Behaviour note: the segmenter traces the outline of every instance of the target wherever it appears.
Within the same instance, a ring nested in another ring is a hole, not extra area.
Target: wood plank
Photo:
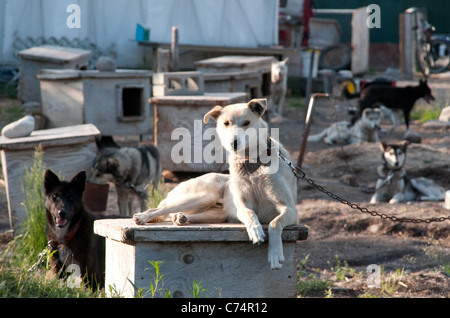
[[[38,47],[34,47],[18,52],[18,55],[23,59],[38,61],[43,61],[52,63],[57,64],[64,64],[85,59],[92,55],[92,52],[88,50],[48,45],[43,45]]]
[[[188,44],[181,44],[180,42],[179,47],[180,50],[198,51],[213,52],[221,52],[239,54],[247,54],[268,55],[272,55],[281,56],[285,55],[294,54],[297,52],[297,49],[292,47],[286,48],[287,47],[278,46],[268,47],[270,46],[254,47],[242,47],[220,46],[211,46]],[[171,48],[171,43],[160,42],[144,41],[138,41],[138,45],[142,46],[146,46],[150,47],[154,49],[161,48]]]
[[[153,75],[153,71],[147,70],[120,69],[117,69],[113,72],[106,72],[95,70],[81,70],[59,69],[41,69],[36,77],[41,80],[46,80],[50,81],[55,80],[64,80],[87,79],[99,79],[118,78],[120,79],[125,78],[129,78],[133,79],[138,78],[149,78]]]
[[[226,223],[212,224],[193,224],[182,226],[176,226],[167,222],[144,225],[136,225],[132,219],[106,219],[94,221],[94,229],[95,233],[113,240],[129,244],[133,244],[139,242],[248,242],[249,240],[245,226],[242,224]],[[306,240],[308,233],[308,228],[302,225],[287,226],[283,231],[282,238],[285,241],[291,241]],[[267,225],[262,225],[268,238]]]
[[[82,125],[77,125],[52,129],[38,130],[33,131],[30,136],[19,138],[7,138],[3,136],[0,136],[0,149],[9,150],[19,150],[34,149],[39,144],[45,147],[65,146],[75,144],[86,143],[94,141],[96,140],[94,139],[100,137],[101,133],[93,124],[86,124]]]
[[[353,11],[352,20],[352,27],[351,44],[352,48],[351,69],[354,75],[361,74],[365,72],[369,69],[369,45],[370,41],[369,36],[369,29],[366,24],[368,15],[367,12],[367,7],[363,7],[357,9]]]
[[[163,106],[167,105],[172,106],[184,106],[188,107],[203,106],[207,106],[214,107],[215,105],[226,106],[230,104],[241,102],[248,98],[248,94],[243,92],[236,93],[206,93],[203,95],[179,96],[163,96],[153,97],[149,99],[150,103],[156,106]],[[202,119],[203,115],[200,119]]]

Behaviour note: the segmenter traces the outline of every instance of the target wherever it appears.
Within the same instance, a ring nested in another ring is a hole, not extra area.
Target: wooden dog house
[[[42,114],[48,118],[48,128],[52,128],[91,123],[97,127],[103,135],[109,136],[118,135],[131,135],[148,134],[150,127],[150,110],[148,104],[151,92],[151,79],[154,72],[143,70],[118,70],[110,72],[103,72],[95,70],[84,71],[70,70],[52,70],[44,69],[38,75],[41,87]]]
[[[244,92],[248,93],[251,99],[267,97],[271,96],[271,68],[274,57],[260,56],[247,56],[229,55],[209,59],[201,60],[194,63],[196,69],[204,74],[205,86],[205,92]]]

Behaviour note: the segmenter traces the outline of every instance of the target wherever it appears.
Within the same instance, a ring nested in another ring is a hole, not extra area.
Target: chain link
[[[29,272],[33,271],[44,262],[44,260],[47,256],[50,251],[50,253],[54,250],[51,244],[52,243],[51,239],[50,241],[48,241],[47,245],[43,250],[38,256],[38,261],[34,264],[33,264],[31,268],[28,269]]]
[[[313,180],[307,177],[305,172],[295,165],[282,154],[279,151],[277,154],[279,158],[283,160],[292,170],[295,176],[301,180],[305,180],[309,184],[319,191],[327,195],[333,199],[338,201],[343,204],[348,206],[353,209],[358,210],[363,213],[368,214],[375,217],[379,217],[383,219],[388,219],[395,222],[418,223],[422,223],[443,222],[447,220],[450,220],[450,216],[444,217],[428,218],[424,219],[400,217],[388,215],[375,211],[371,211],[365,207],[360,207],[359,205],[342,198],[318,184]]]

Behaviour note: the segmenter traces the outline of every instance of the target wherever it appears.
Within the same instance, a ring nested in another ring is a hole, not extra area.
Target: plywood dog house
[[[150,112],[148,102],[150,96],[152,71],[140,70],[118,70],[110,72],[103,72],[95,70],[82,71],[76,70],[57,70],[43,69],[37,76],[40,81],[42,114],[48,118],[48,128],[54,128],[81,124],[92,123],[101,131],[102,135],[110,136],[117,135],[136,135],[149,133]]]
[[[273,57],[263,56],[245,56],[229,55],[198,61],[194,63],[197,71],[204,73],[205,88],[205,92],[244,92],[248,93],[250,98],[259,98],[271,96],[271,69]]]
[[[79,49],[56,46],[48,45],[43,45],[23,50],[17,53],[20,59],[19,92],[19,99],[23,102],[40,102],[40,92],[39,81],[35,78],[41,69],[68,69],[79,70],[88,68],[89,58],[92,53],[91,51]]]

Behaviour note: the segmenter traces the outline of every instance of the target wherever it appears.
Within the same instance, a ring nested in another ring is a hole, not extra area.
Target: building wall
[[[450,1],[446,0],[344,0],[315,0],[315,7],[318,9],[351,9],[376,4],[380,6],[381,28],[374,28],[370,30],[370,67],[376,70],[384,70],[387,68],[399,68],[399,14],[412,7],[426,8],[428,16],[428,22],[436,27],[436,33],[450,33],[450,23],[448,23],[448,15],[450,12]],[[337,19],[341,25],[342,31],[341,42],[349,43],[351,38],[351,15],[347,14],[343,15],[339,14],[318,14],[317,17]]]
[[[398,33],[399,23],[398,16],[407,9],[413,7],[426,8],[428,15],[428,21],[436,27],[436,33],[450,33],[450,23],[448,23],[450,8],[450,1],[446,0],[344,0],[314,0],[316,8],[321,9],[350,9],[376,4],[380,5],[381,15],[381,29],[370,29],[370,39],[372,43],[382,43],[387,42],[394,43],[398,43],[399,39],[399,31]],[[320,14],[320,17],[324,17],[335,18],[339,20],[343,31],[342,42],[350,42],[350,21],[349,17],[334,15],[326,15]]]
[[[55,42],[59,45],[63,42],[72,46],[80,43],[85,48],[93,47],[104,55],[109,55],[115,58],[119,67],[140,68],[145,62],[146,56],[143,48],[134,41],[137,22],[150,28],[150,41],[170,43],[173,25],[179,27],[179,44],[250,47],[267,46],[278,43],[278,0],[126,0],[40,0],[0,0],[0,64],[18,64],[17,51],[44,43]],[[74,11],[66,12],[71,4],[78,5],[80,22],[79,29],[67,23]]]

